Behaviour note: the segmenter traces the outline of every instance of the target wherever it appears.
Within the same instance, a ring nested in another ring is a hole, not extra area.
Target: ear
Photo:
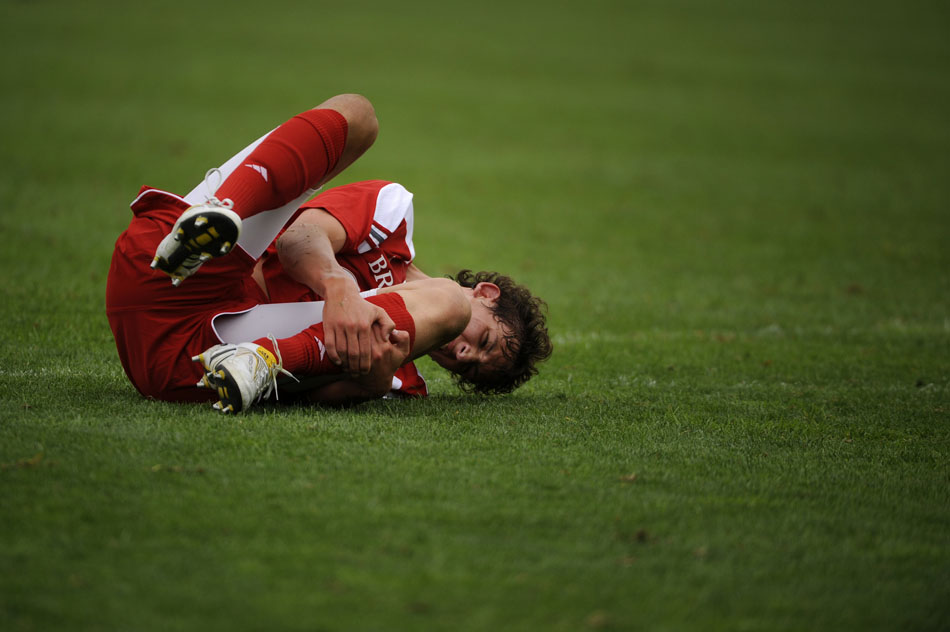
[[[499,287],[496,284],[488,282],[479,282],[473,289],[473,295],[477,298],[482,298],[487,299],[491,302],[495,302],[500,297],[501,291]]]

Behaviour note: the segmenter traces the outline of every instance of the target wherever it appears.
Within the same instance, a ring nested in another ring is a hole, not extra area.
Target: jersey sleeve
[[[362,254],[375,249],[382,249],[392,256],[396,256],[408,262],[414,258],[414,247],[412,242],[413,222],[413,195],[400,184],[378,180],[373,180],[339,186],[317,196],[305,204],[301,208],[323,208],[342,224],[346,234],[346,241],[338,254]]]
[[[426,397],[428,393],[426,381],[414,363],[410,362],[400,367],[394,375],[392,389],[390,393],[390,397]]]

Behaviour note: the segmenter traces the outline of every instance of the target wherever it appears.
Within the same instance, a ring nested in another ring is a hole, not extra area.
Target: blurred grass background
[[[823,2],[484,2],[476,8],[433,2],[36,2],[2,0],[0,9],[0,236],[2,346],[0,357],[0,561],[0,624],[11,629],[382,629],[850,629],[945,629],[950,595],[948,416],[950,377],[950,184],[950,12],[942,2]],[[437,274],[468,267],[508,271],[548,300],[556,355],[524,391],[500,401],[456,397],[447,379],[428,363],[434,395],[429,402],[369,405],[352,412],[272,411],[231,423],[201,408],[143,402],[123,378],[102,309],[111,245],[129,220],[128,204],[142,183],[186,193],[207,169],[294,113],[342,91],[366,94],[376,106],[382,129],[377,145],[337,182],[379,177],[401,182],[416,194],[418,263]]]

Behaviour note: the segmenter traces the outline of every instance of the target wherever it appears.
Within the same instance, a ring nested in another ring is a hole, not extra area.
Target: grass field
[[[950,10],[938,2],[777,1],[483,2],[473,10],[442,2],[34,2],[0,2],[0,293],[0,630],[947,630],[950,623]],[[205,407],[144,401],[124,378],[104,314],[104,291],[112,244],[131,218],[127,205],[143,183],[185,193],[208,169],[284,118],[341,91],[365,93],[377,107],[382,129],[376,147],[337,181],[390,178],[415,191],[418,264],[440,275],[464,266],[509,271],[548,300],[555,353],[538,377],[512,396],[493,399],[459,395],[441,369],[424,360],[433,396],[424,401],[370,403],[348,411],[274,407],[227,419]]]

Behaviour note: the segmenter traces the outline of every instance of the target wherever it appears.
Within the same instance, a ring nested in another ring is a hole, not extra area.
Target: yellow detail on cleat
[[[200,215],[195,218],[193,222],[194,226],[199,227],[207,223],[207,219],[204,215]]]
[[[210,242],[215,238],[208,233],[204,233],[204,234],[197,236],[194,241],[196,241],[198,245],[204,246]]]
[[[259,345],[256,350],[259,355],[263,357],[268,367],[272,369],[278,365],[278,361],[275,355],[265,348]]]
[[[210,226],[207,231],[213,238],[217,238],[220,236],[219,234],[214,226]]]

